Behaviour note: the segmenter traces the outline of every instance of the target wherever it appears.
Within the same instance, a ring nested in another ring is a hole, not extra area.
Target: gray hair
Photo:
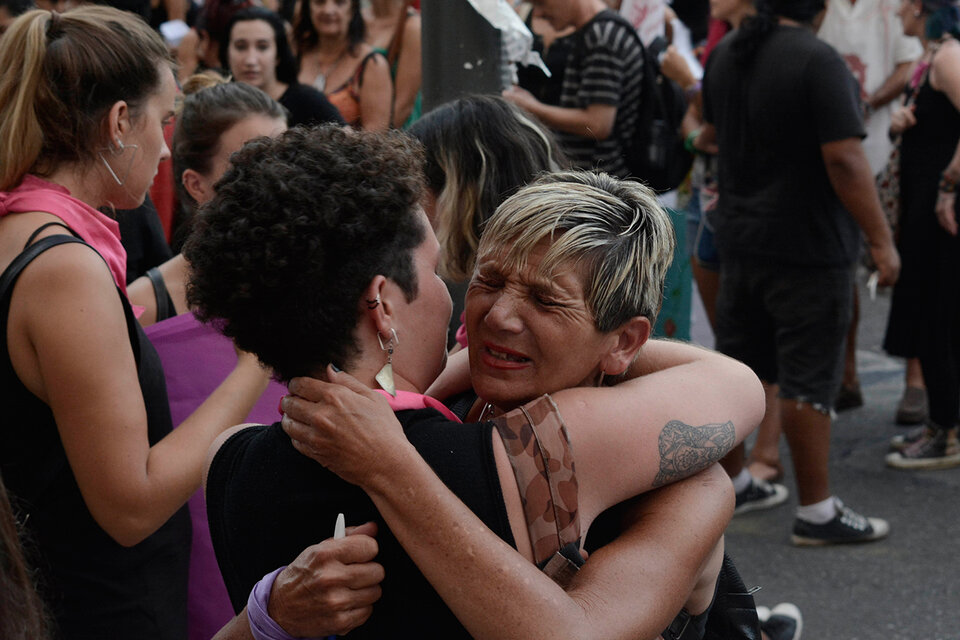
[[[618,179],[603,173],[568,171],[544,175],[503,202],[484,230],[478,250],[478,259],[494,253],[507,268],[521,270],[533,249],[546,238],[552,243],[539,265],[540,275],[550,279],[559,267],[574,264],[583,280],[585,300],[599,332],[613,331],[632,317],[643,316],[654,322],[662,304],[664,280],[674,252],[675,238],[671,221],[652,190],[638,182]]]

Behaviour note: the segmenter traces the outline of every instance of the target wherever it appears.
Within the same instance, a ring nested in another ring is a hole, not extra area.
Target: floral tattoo
[[[694,426],[672,419],[664,428],[659,437],[660,469],[653,483],[653,487],[663,486],[694,474],[701,471],[722,458],[733,448],[735,441],[735,430],[732,422]]]

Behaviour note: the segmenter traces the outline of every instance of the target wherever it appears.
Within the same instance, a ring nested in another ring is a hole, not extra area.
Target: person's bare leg
[[[725,456],[720,461],[721,465],[727,473],[730,478],[734,478],[738,476],[744,467],[745,457],[745,446],[742,442],[734,448]]]
[[[831,421],[830,415],[817,410],[809,403],[785,399],[781,399],[782,428],[789,444],[796,480],[798,501],[801,506],[815,504],[830,497],[829,478],[829,456]]]
[[[783,469],[780,459],[779,445],[781,433],[781,411],[778,385],[774,384],[763,383],[766,401],[766,411],[763,419],[758,427],[756,439],[747,462],[747,466],[753,476],[759,479],[770,481],[779,480],[783,473]]]
[[[719,288],[720,275],[718,271],[707,269],[699,265],[696,259],[691,259],[692,271],[693,276],[710,323],[711,329],[716,330],[716,305],[717,295]]]
[[[856,356],[857,333],[859,321],[859,295],[855,284],[854,284],[853,307],[853,311],[851,323],[846,338],[844,369],[842,384],[843,386],[851,389],[859,386],[859,382],[857,370]]]
[[[898,405],[895,417],[897,424],[906,425],[923,423],[928,417],[929,409],[925,381],[920,363],[919,358],[909,358],[906,362],[904,393]]]
[[[906,361],[905,380],[906,386],[922,388],[926,387],[919,358],[908,358]]]

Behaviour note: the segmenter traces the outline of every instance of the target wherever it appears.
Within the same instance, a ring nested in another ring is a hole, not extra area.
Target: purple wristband
[[[250,629],[255,640],[295,640],[295,638],[283,630],[268,614],[268,603],[273,584],[277,576],[285,567],[280,568],[268,574],[257,583],[251,591],[247,604],[247,613]]]

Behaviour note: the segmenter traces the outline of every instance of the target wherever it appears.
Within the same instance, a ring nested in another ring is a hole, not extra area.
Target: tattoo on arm
[[[652,487],[663,486],[694,474],[706,468],[723,457],[733,448],[735,441],[735,431],[733,423],[729,421],[722,424],[710,424],[699,426],[692,426],[676,420],[671,420],[664,428],[659,437],[660,468]]]

